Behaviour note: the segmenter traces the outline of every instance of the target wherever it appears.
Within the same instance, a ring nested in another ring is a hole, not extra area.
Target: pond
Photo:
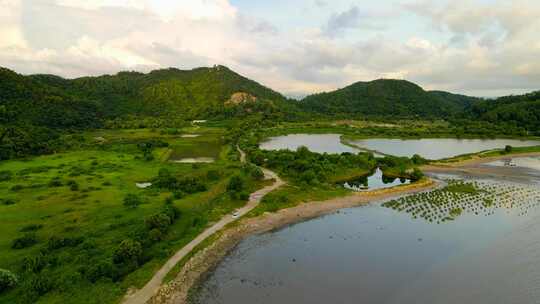
[[[250,237],[240,243],[219,265],[194,295],[194,303],[296,303],[502,303],[537,303],[540,299],[540,266],[538,262],[540,226],[540,189],[535,185],[482,179],[462,181],[475,183],[479,193],[432,192],[389,202],[385,204],[376,203],[367,206],[342,210],[333,214],[287,227],[280,230]],[[468,188],[456,181],[453,189]]]
[[[288,149],[294,151],[302,146],[306,146],[310,151],[320,153],[341,153],[345,152],[356,153],[360,151],[360,150],[344,145],[340,141],[340,134],[291,134],[282,136],[270,137],[259,145],[262,150],[281,150]]]
[[[441,138],[427,138],[423,139],[368,139],[351,141],[351,143],[363,148],[397,156],[402,156],[411,157],[415,154],[418,154],[425,158],[434,160],[452,157],[464,154],[473,153],[499,148],[502,149],[507,145],[515,147],[534,146],[540,145],[540,141],[528,140],[504,139],[463,139]]]
[[[396,186],[410,183],[410,179],[400,178],[393,178],[385,176],[381,170],[378,167],[373,173],[367,176],[360,177],[356,178],[340,183],[344,187],[349,190],[358,191],[373,190],[377,189],[388,188]]]

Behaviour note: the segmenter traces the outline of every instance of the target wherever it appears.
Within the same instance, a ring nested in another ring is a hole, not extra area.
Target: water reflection
[[[307,147],[310,151],[320,153],[341,153],[345,152],[356,153],[361,151],[345,145],[340,142],[340,134],[291,134],[289,135],[272,137],[261,143],[260,148],[264,150],[282,150],[286,149],[294,151],[303,146]]]
[[[459,155],[478,152],[495,149],[503,149],[507,144],[515,147],[532,146],[540,145],[540,141],[526,140],[502,139],[469,139],[435,138],[426,138],[422,139],[369,139],[353,141],[353,144],[369,149],[392,155],[411,157],[415,154],[418,154],[425,158],[434,160],[438,159],[447,158]]]
[[[399,178],[391,177],[384,175],[381,169],[377,168],[372,174],[360,177],[341,183],[344,188],[354,191],[359,191],[372,190],[392,187],[405,184],[409,184],[411,180],[404,178]]]

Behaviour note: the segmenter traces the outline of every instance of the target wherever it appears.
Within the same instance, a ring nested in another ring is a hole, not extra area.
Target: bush
[[[227,186],[227,191],[232,192],[241,192],[244,188],[244,181],[240,176],[236,175],[230,179],[230,180]]]
[[[73,180],[69,180],[66,184],[68,187],[69,185],[70,190],[73,191],[77,191],[79,190],[79,186],[77,182]]]
[[[23,232],[27,232],[36,231],[44,227],[40,224],[30,224],[23,227],[18,231]]]
[[[177,200],[182,198],[185,197],[185,193],[183,191],[179,190],[178,191],[174,191],[173,194],[173,198]]]
[[[411,180],[416,181],[417,181],[423,178],[424,177],[424,173],[419,169],[418,168],[414,168],[413,173],[411,175]]]
[[[132,263],[137,265],[143,253],[142,245],[138,242],[131,239],[126,239],[121,242],[118,247],[115,251],[113,255],[113,261],[118,264],[125,263]]]
[[[16,192],[21,190],[25,188],[24,187],[23,185],[18,184],[13,186],[10,189],[11,191]]]
[[[0,171],[0,182],[8,181],[12,179],[13,174],[12,172],[7,170],[2,170],[4,171]]]
[[[14,240],[13,241],[11,247],[13,249],[21,249],[26,248],[32,246],[37,243],[37,238],[35,234],[33,233],[26,233],[25,235],[21,237]]]
[[[141,203],[142,205],[142,201],[140,197],[134,194],[130,194],[132,193],[128,194],[125,196],[123,204],[125,204],[123,205],[129,208],[137,208]]]
[[[146,218],[145,220],[145,224],[148,230],[157,229],[161,231],[162,232],[166,232],[168,228],[172,223],[172,222],[171,218],[167,215],[163,213],[159,213],[159,214],[152,215]]]
[[[221,175],[218,170],[209,170],[207,173],[207,179],[211,181],[214,181],[219,180],[219,179]]]
[[[511,153],[513,151],[513,147],[509,145],[506,145],[505,148],[505,152],[507,153]]]
[[[62,183],[60,179],[58,178],[53,178],[53,179],[49,181],[48,186],[49,187],[61,187],[62,185]]]
[[[53,283],[51,279],[49,279],[49,276],[41,274],[42,275],[36,275],[28,281],[28,291],[32,294],[39,296],[41,296],[47,293],[53,289]]]
[[[246,192],[241,192],[239,196],[239,199],[243,201],[245,201],[249,200],[250,194]]]
[[[16,201],[12,199],[0,199],[0,203],[2,203],[4,205],[12,205],[16,204]]]
[[[0,293],[7,290],[15,287],[18,283],[18,279],[16,275],[9,271],[4,269],[0,269]]]
[[[148,234],[148,239],[153,242],[156,242],[161,240],[163,236],[163,232],[156,228],[151,230],[150,230]]]
[[[109,278],[115,280],[116,278],[116,273],[114,265],[109,261],[99,261],[101,262],[94,263],[86,270],[84,271],[84,275],[90,282],[94,283],[103,278]]]
[[[257,167],[258,166],[253,166],[250,175],[251,173],[251,177],[255,180],[259,180],[259,181],[264,179],[264,173],[261,168]]]
[[[181,213],[180,210],[173,205],[171,204],[166,204],[162,212],[164,214],[165,214],[173,221],[179,218]]]
[[[59,248],[68,247],[73,247],[78,245],[82,243],[83,242],[83,238],[79,237],[80,238],[68,238],[56,236],[50,237],[47,243],[47,249],[52,250],[61,249]]]
[[[47,257],[40,253],[39,254],[27,257],[24,258],[22,262],[22,268],[26,271],[34,273],[38,273],[46,267],[48,262],[47,261]]]

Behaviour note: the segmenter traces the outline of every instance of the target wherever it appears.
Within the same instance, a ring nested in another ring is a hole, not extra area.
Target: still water
[[[427,159],[441,159],[469,153],[473,153],[498,148],[503,148],[507,145],[518,147],[540,145],[540,141],[529,140],[501,139],[463,139],[441,138],[433,138],[431,139],[369,139],[352,141],[353,144],[366,149],[397,156],[405,156],[410,157],[417,153]],[[260,148],[266,150],[275,150],[284,149],[295,150],[301,146],[306,146],[310,151],[321,153],[335,153],[350,152],[355,153],[360,150],[345,145],[341,143],[339,134],[292,134],[282,136],[272,137],[261,143]]]
[[[310,151],[320,153],[340,153],[347,152],[356,153],[360,150],[341,144],[340,139],[341,134],[291,134],[282,136],[272,137],[260,144],[260,148],[264,150],[281,150],[288,149],[293,151],[302,146],[307,147]]]
[[[494,193],[488,207],[470,197],[462,201],[463,212],[455,219],[438,224],[406,212],[384,207],[379,203],[345,210],[269,233],[253,236],[243,241],[218,266],[194,297],[195,303],[299,303],[535,303],[540,301],[540,185],[490,181],[485,181]]]
[[[354,191],[359,191],[380,189],[387,188],[410,183],[410,179],[400,178],[392,178],[384,176],[382,171],[378,167],[373,173],[368,176],[365,176],[357,178],[340,183],[344,188]]]
[[[411,157],[415,154],[418,154],[425,158],[433,160],[447,158],[464,154],[473,153],[499,148],[502,149],[507,145],[515,147],[533,146],[540,145],[540,141],[526,141],[511,139],[462,139],[440,138],[432,139],[369,139],[353,141],[354,144],[361,147],[397,156],[402,156]]]

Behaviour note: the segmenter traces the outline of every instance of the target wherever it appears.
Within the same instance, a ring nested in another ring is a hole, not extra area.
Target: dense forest
[[[91,128],[156,128],[184,126],[194,119],[211,119],[215,120],[240,119],[260,114],[267,119],[274,121],[295,121],[342,118],[353,119],[381,119],[388,120],[406,118],[429,120],[434,119],[443,119],[455,126],[473,126],[462,130],[466,132],[491,126],[493,130],[510,130],[509,134],[528,135],[540,135],[540,92],[494,99],[484,99],[437,91],[426,91],[414,83],[402,80],[377,80],[369,82],[359,82],[335,91],[311,95],[299,101],[286,98],[277,92],[238,74],[224,66],[215,66],[211,68],[197,68],[192,70],[166,69],[156,70],[146,74],[137,72],[122,72],[112,75],[66,79],[51,75],[36,75],[24,76],[0,67],[0,159],[53,152],[77,140],[75,131]]]
[[[335,91],[310,95],[300,101],[300,106],[303,111],[341,117],[346,116],[350,118],[381,117],[435,119],[444,119],[458,125],[468,124],[489,123],[509,129],[521,129],[530,135],[540,135],[540,91],[523,95],[511,96],[506,96],[494,99],[486,99],[466,96],[440,91],[426,91],[415,84],[404,80],[391,80],[382,79],[369,82],[359,82]]]

